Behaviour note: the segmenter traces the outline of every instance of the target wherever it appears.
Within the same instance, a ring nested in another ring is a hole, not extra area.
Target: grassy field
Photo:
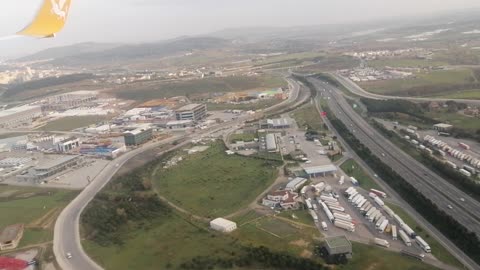
[[[349,159],[340,166],[341,168],[347,175],[352,176],[359,181],[359,185],[366,190],[368,190],[372,188],[380,190],[382,190],[378,184],[361,168],[355,160],[351,159]]]
[[[379,247],[375,247],[354,242],[352,243],[353,251],[353,257],[347,265],[338,267],[337,269],[348,270],[366,269],[391,270],[407,270],[405,269],[425,270],[438,269],[434,267],[421,262],[417,260],[406,257]]]
[[[398,79],[390,80],[367,82],[358,83],[364,89],[374,93],[387,95],[392,94],[400,95],[404,92],[414,87],[437,85],[452,85],[470,83],[476,80],[475,79],[470,69],[464,69],[460,70],[446,70],[434,71],[427,73],[418,73],[415,78]],[[420,97],[423,94],[419,93]]]
[[[219,143],[213,143],[209,149],[204,152],[187,156],[177,165],[168,169],[158,169],[153,177],[154,183],[158,192],[176,204],[199,215],[213,217],[225,215],[244,207],[275,180],[279,163],[235,155],[226,155],[224,145]]]
[[[272,99],[268,100],[264,100],[253,103],[241,104],[216,103],[207,103],[207,106],[209,111],[225,110],[256,110],[265,109],[273,106],[277,104],[282,102],[282,100],[275,99]]]
[[[432,97],[438,98],[457,99],[480,99],[480,89],[474,89],[476,90],[471,90],[459,91],[457,92],[444,95],[433,95]]]
[[[438,259],[443,262],[460,268],[463,268],[461,263],[454,257],[438,242],[433,238],[429,236],[429,235],[423,228],[419,226],[417,222],[400,207],[389,203],[387,203],[390,208],[397,214],[420,236],[426,241],[428,242],[432,250],[432,254]]]
[[[0,186],[0,217],[0,228],[10,225],[20,223],[25,225],[26,229],[22,240],[19,246],[23,246],[51,241],[53,237],[53,226],[57,213],[73,199],[77,192],[57,190],[52,190],[29,188],[5,186]]]
[[[299,128],[305,129],[309,128],[318,132],[325,131],[324,124],[321,118],[314,105],[309,103],[309,104],[305,106],[294,111],[291,115],[296,121]]]
[[[439,111],[437,112],[427,112],[426,115],[427,116],[434,119],[442,122],[449,123],[457,127],[466,129],[471,130],[475,133],[480,127],[480,118],[466,116],[458,113],[449,113],[445,111]]]
[[[44,126],[38,128],[43,131],[70,131],[79,128],[84,127],[104,121],[108,120],[111,117],[105,116],[75,116],[71,117],[66,117],[55,120],[49,122]]]
[[[311,226],[315,226],[314,222],[312,217],[307,210],[287,210],[289,211],[284,211],[279,214],[280,217],[284,217],[294,222],[304,223],[303,224]],[[295,217],[297,218],[293,218],[293,214]]]
[[[247,133],[243,133],[239,134],[234,134],[230,136],[230,141],[233,143],[237,141],[243,141],[248,142],[255,141],[253,140],[257,137],[256,136],[255,134]]]
[[[250,77],[241,77],[210,78],[170,82],[152,82],[141,84],[133,84],[113,91],[112,94],[116,95],[118,98],[138,101],[143,102],[153,99],[165,98],[177,96],[186,96],[209,93],[224,92],[234,92],[262,88],[269,89],[267,88],[286,87],[287,83],[281,76],[266,76]]]

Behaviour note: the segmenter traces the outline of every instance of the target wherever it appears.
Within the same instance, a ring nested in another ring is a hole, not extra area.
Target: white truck
[[[406,232],[400,229],[398,233],[399,233],[400,237],[405,244],[407,246],[411,246],[411,240],[409,236],[405,233]]]
[[[352,223],[342,221],[338,220],[335,220],[334,222],[334,226],[344,229],[348,231],[353,232],[355,231],[355,225]]]
[[[392,225],[391,228],[392,236],[392,240],[397,240],[397,227],[396,225]]]
[[[324,211],[327,216],[327,217],[330,221],[331,222],[335,221],[334,220],[333,214],[331,212],[325,203],[321,202],[322,207]]]
[[[388,241],[383,239],[378,238],[374,238],[374,243],[377,245],[388,248],[390,247],[390,245]]]
[[[379,232],[383,233],[388,225],[389,223],[389,222],[386,218],[380,225],[378,229]]]
[[[318,215],[314,212],[316,211],[310,210],[309,211],[309,212],[313,219],[316,224],[319,220],[318,219]]]
[[[328,227],[326,222],[321,222],[321,226],[324,231],[328,231]]]
[[[383,207],[385,205],[383,201],[384,200],[381,200],[378,196],[374,198],[374,200],[378,205]]]
[[[413,239],[416,237],[416,233],[405,223],[403,223],[402,222],[401,227],[407,234],[408,235]]]
[[[383,208],[388,215],[393,218],[393,217],[395,214],[391,208],[390,208],[386,205],[384,205]]]
[[[416,236],[415,238],[416,242],[425,252],[430,253],[431,253],[431,249],[427,242],[424,241],[420,236]]]

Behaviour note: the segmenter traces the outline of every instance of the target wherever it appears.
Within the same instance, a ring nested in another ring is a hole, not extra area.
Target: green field
[[[209,149],[204,152],[187,156],[177,165],[168,169],[158,169],[153,176],[154,184],[159,193],[167,198],[172,202],[198,215],[210,217],[216,217],[228,214],[244,207],[250,203],[275,180],[277,173],[277,167],[281,163],[234,155],[226,155],[224,145],[219,143],[213,143]]]
[[[351,159],[349,159],[340,166],[343,171],[349,176],[352,176],[359,181],[359,185],[366,190],[370,190],[372,188],[379,190],[382,190],[378,184],[365,172],[355,160]]]
[[[460,91],[444,95],[433,95],[432,97],[438,98],[453,99],[476,99],[476,100],[480,99],[480,89],[473,89],[475,90],[470,90]]]
[[[427,241],[430,246],[432,250],[432,254],[439,260],[447,264],[458,267],[463,268],[462,264],[454,257],[437,241],[433,238],[429,236],[429,235],[423,228],[419,226],[417,222],[400,207],[389,203],[387,203],[390,208],[403,219],[405,223],[409,225],[414,231],[426,241]]]
[[[323,121],[320,116],[314,105],[309,103],[309,104],[294,111],[291,115],[295,120],[296,121],[299,128],[306,129],[310,129],[319,132],[325,131],[324,125]]]
[[[115,95],[119,98],[144,102],[153,99],[167,98],[177,96],[189,96],[210,93],[220,93],[241,91],[253,89],[268,88],[287,87],[287,83],[281,76],[266,76],[251,77],[241,76],[236,77],[214,78],[210,78],[169,82],[154,82],[138,85],[134,85],[115,90],[111,93]]]
[[[49,122],[44,126],[38,129],[45,131],[70,131],[79,128],[86,127],[90,125],[98,123],[110,119],[110,117],[106,116],[74,116],[72,117],[66,117],[55,120]]]
[[[73,199],[77,192],[58,190],[27,188],[20,187],[0,186],[0,217],[0,228],[10,225],[20,223],[25,225],[26,229],[22,240],[20,246],[35,244],[51,241],[53,237],[53,226],[57,213]]]
[[[265,109],[273,106],[282,102],[282,100],[275,99],[272,99],[268,100],[262,100],[254,103],[240,104],[217,103],[207,103],[208,111],[229,110],[246,110],[244,111],[252,110],[256,110]]]
[[[255,137],[256,139],[256,134],[248,133],[242,133],[240,134],[234,134],[230,136],[230,142],[234,143],[235,142],[240,141],[249,142],[254,141]]]
[[[289,210],[287,211],[283,211],[278,215],[280,216],[288,219],[294,222],[298,222],[307,225],[311,226],[315,226],[314,222],[312,217],[307,210]],[[294,214],[296,218],[293,217]]]
[[[373,269],[384,270],[404,270],[408,269],[413,270],[427,270],[438,269],[414,259],[403,256],[398,253],[392,252],[382,248],[353,242],[352,244],[353,250],[353,257],[347,265],[338,267],[338,269],[347,270]]]
[[[469,130],[476,132],[480,127],[480,118],[466,116],[458,113],[449,113],[445,111],[438,111],[434,112],[427,112],[426,115],[427,116],[431,118],[442,122],[451,124],[457,127]]]
[[[394,95],[400,95],[415,87],[431,87],[449,85],[461,85],[474,82],[476,80],[471,70],[467,69],[462,69],[460,70],[444,70],[434,71],[427,73],[418,73],[415,78],[398,79],[358,83],[361,87],[368,91],[379,94]],[[416,93],[417,96],[422,96],[423,93]],[[432,93],[425,93],[424,95],[432,95]],[[460,91],[464,89],[456,89]]]

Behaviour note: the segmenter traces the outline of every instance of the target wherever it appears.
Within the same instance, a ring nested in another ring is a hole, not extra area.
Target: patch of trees
[[[48,87],[52,87],[76,82],[88,79],[93,79],[95,76],[92,74],[83,73],[81,74],[77,74],[67,75],[59,77],[51,77],[43,79],[35,80],[23,83],[13,85],[9,86],[7,91],[2,95],[5,97],[10,97],[15,95],[21,92]]]
[[[480,241],[477,235],[466,228],[460,223],[442,210],[428,198],[421,193],[401,176],[390,167],[384,163],[376,156],[359,140],[350,132],[343,122],[333,116],[329,109],[325,108],[332,124],[339,133],[358,155],[392,188],[419,213],[447,237],[469,256],[478,263],[480,263]]]
[[[157,221],[168,218],[171,213],[171,209],[159,199],[156,193],[151,190],[151,182],[146,177],[156,163],[158,165],[158,160],[151,162],[144,166],[118,178],[108,185],[107,189],[97,195],[82,215],[82,223],[86,231],[88,238],[103,246],[114,245],[122,245],[125,237],[125,230],[148,230],[152,225],[151,221],[154,219]]]
[[[286,253],[273,251],[263,246],[258,247],[243,247],[240,254],[232,254],[232,256],[227,258],[203,257],[196,257],[187,262],[182,263],[179,268],[184,269],[199,270],[220,268],[224,269],[239,268],[251,269],[260,267],[263,268],[270,268],[288,270],[317,270],[330,269],[326,266],[313,260],[297,257]]]

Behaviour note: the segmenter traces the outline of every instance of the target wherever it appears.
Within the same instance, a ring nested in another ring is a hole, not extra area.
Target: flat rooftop
[[[68,162],[77,158],[79,157],[75,155],[68,155],[62,156],[58,155],[54,156],[48,155],[44,157],[44,158],[36,167],[37,170],[47,170],[58,165]]]
[[[333,237],[325,238],[325,243],[331,248],[335,248],[342,247],[351,246],[351,245],[350,241],[345,237],[347,236],[337,236]]]
[[[335,165],[331,164],[327,165],[319,166],[313,166],[309,167],[305,166],[303,168],[307,174],[314,174],[332,172],[337,171],[337,167]]]
[[[176,110],[177,111],[181,112],[184,111],[190,111],[195,109],[200,106],[205,106],[202,104],[190,104],[183,106]]]
[[[41,107],[39,106],[35,106],[25,105],[23,106],[15,107],[13,108],[1,111],[0,112],[0,117],[4,117],[16,114],[17,113],[23,112],[35,109],[41,109]]]

